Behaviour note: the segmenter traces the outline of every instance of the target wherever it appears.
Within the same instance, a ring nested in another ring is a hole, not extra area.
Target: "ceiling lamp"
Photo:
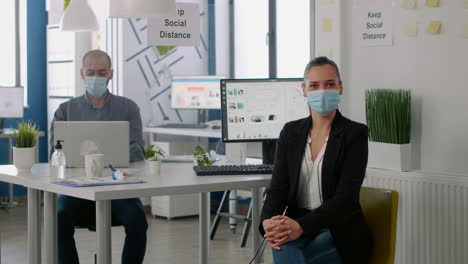
[[[176,16],[176,4],[175,0],[110,0],[110,12],[108,16],[118,18],[142,18],[164,16]]]
[[[87,31],[98,31],[99,27],[95,13],[93,11],[88,4],[87,0],[71,0],[71,1],[67,8],[64,12],[60,22],[60,27],[62,31],[82,32]]]

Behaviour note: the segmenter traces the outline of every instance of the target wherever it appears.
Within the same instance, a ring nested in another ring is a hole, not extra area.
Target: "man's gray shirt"
[[[54,121],[128,121],[130,129],[130,142],[129,150],[130,162],[138,161],[144,159],[144,144],[142,136],[142,123],[139,108],[136,103],[129,99],[124,97],[114,95],[107,91],[108,95],[102,108],[98,109],[94,107],[92,103],[88,98],[86,94],[82,96],[74,98],[61,104],[54,114]],[[50,148],[52,153],[54,148],[53,125],[51,126],[51,137]]]

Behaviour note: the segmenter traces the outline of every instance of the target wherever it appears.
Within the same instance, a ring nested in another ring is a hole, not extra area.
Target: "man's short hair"
[[[304,80],[308,79],[307,78],[307,76],[311,69],[312,68],[317,66],[330,65],[334,67],[336,71],[337,76],[341,84],[341,79],[339,70],[337,64],[332,60],[326,57],[322,56],[315,58],[308,63],[304,71]]]
[[[112,64],[110,56],[105,52],[101,50],[97,49],[89,51],[83,56],[83,60],[82,62],[84,67],[86,57],[89,56],[102,56],[106,58],[108,63],[109,69],[113,68],[112,67]]]

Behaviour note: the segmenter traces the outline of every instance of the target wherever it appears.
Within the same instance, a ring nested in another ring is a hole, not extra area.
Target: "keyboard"
[[[168,123],[170,124],[165,124],[157,126],[157,127],[164,128],[186,128],[199,129],[206,128],[209,126],[205,124],[198,124],[180,123]]]
[[[249,164],[245,165],[227,165],[205,166],[194,166],[193,169],[197,176],[204,176],[225,175],[238,175],[261,174],[271,174],[273,170],[273,165],[259,164]]]

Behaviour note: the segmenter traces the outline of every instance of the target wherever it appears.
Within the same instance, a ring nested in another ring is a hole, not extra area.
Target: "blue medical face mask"
[[[84,80],[86,91],[92,96],[96,98],[100,97],[104,94],[107,89],[107,85],[108,79],[104,77],[96,77],[92,76],[94,77],[85,77]]]
[[[314,91],[307,92],[307,101],[312,110],[318,114],[323,116],[328,114],[335,109],[340,102],[340,96],[338,90],[318,90]]]

